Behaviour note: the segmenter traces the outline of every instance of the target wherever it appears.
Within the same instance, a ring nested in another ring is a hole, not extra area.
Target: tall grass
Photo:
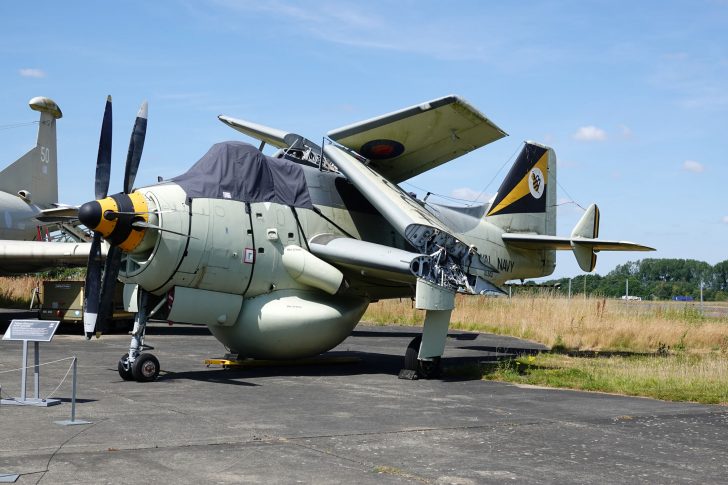
[[[453,310],[451,328],[473,331],[489,332],[537,341],[549,346],[583,350],[620,350],[646,352],[668,347],[675,350],[716,351],[728,352],[728,309],[720,316],[704,316],[697,304],[687,303],[623,301],[600,298],[566,298],[544,294],[505,297],[457,296],[455,310]],[[411,300],[386,300],[371,305],[363,317],[364,321],[379,324],[421,325],[425,312],[414,309]]]
[[[31,300],[33,289],[39,286],[42,279],[40,276],[20,276],[16,277],[0,277],[0,307],[7,308],[28,308]]]

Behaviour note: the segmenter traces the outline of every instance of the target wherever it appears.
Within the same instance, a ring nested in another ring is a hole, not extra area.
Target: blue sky
[[[554,146],[559,162],[559,233],[567,236],[583,211],[577,206],[597,202],[602,211],[601,237],[636,241],[659,249],[647,257],[695,258],[714,264],[728,258],[728,163],[725,147],[728,129],[728,2],[719,0],[622,2],[618,1],[508,2],[482,1],[307,1],[171,0],[114,2],[0,2],[0,165],[7,165],[34,144],[35,126],[8,128],[11,124],[37,120],[26,101],[37,95],[52,97],[65,113],[58,124],[61,201],[76,204],[92,198],[94,167],[105,95],[114,97],[114,147],[112,192],[120,189],[131,126],[141,100],[149,100],[149,129],[137,185],[180,174],[217,141],[245,138],[215,119],[224,114],[298,132],[316,141],[330,129],[449,94],[460,94],[511,136],[411,180],[405,189],[468,198],[493,195],[506,172],[504,166],[526,138]],[[646,256],[638,253],[601,253],[596,272],[604,274],[618,264]],[[555,276],[573,276],[579,272],[571,254],[560,252]]]

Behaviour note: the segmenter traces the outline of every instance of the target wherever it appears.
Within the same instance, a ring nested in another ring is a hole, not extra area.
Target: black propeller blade
[[[124,180],[124,193],[129,194],[133,186],[140,162],[145,139],[147,126],[148,106],[145,100],[141,106],[137,115],[131,137],[129,147],[126,164]]]
[[[86,339],[90,339],[95,329],[99,309],[101,282],[101,235],[94,232],[87,268],[84,292],[84,330]],[[112,107],[111,96],[108,96],[105,107],[99,143],[97,159],[95,187],[95,195],[98,200],[106,197],[109,185],[112,142]]]
[[[122,252],[117,246],[111,246],[108,252],[102,276],[101,271],[100,245],[101,239],[100,234],[94,233],[86,280],[86,310],[84,316],[86,339],[90,338],[98,323],[98,333],[106,332],[108,322],[113,312],[113,301],[116,283],[121,265]],[[146,135],[147,121],[147,101],[141,105],[136,118],[130,141],[126,163],[123,190],[125,194],[131,193],[140,162]],[[108,96],[99,146],[99,154],[97,159],[96,180],[96,194],[97,200],[107,197],[110,174],[111,148],[111,97]]]
[[[107,98],[103,119],[97,159],[95,185],[95,195],[97,200],[105,198],[108,192],[110,176],[110,171],[112,144],[112,102],[110,94]]]
[[[108,325],[109,321],[113,315],[113,303],[118,275],[121,265],[122,251],[116,246],[111,246],[108,251],[104,267],[103,275],[100,287],[100,299],[98,311],[97,328],[97,332],[101,334],[108,332]]]

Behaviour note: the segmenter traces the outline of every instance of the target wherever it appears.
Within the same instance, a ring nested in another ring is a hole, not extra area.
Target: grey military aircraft
[[[62,118],[62,112],[54,101],[45,97],[35,97],[29,101],[30,108],[41,113],[36,145],[20,158],[0,172],[0,249],[0,274],[9,274],[31,272],[56,266],[71,265],[82,266],[86,264],[90,243],[43,242],[43,218],[54,218],[56,223],[62,222],[51,214],[64,208],[58,206],[56,120]],[[75,231],[72,226],[66,226],[65,230],[76,233],[80,238],[82,234]]]
[[[629,242],[598,239],[599,209],[591,205],[568,237],[556,236],[556,159],[554,149],[527,141],[491,203],[468,207],[447,206],[420,200],[396,184],[505,136],[505,132],[460,97],[447,96],[330,131],[323,148],[298,134],[220,115],[221,122],[260,141],[260,147],[237,141],[216,144],[185,173],[154,185],[132,189],[146,130],[146,104],[140,110],[129,151],[123,192],[107,197],[110,155],[110,101],[104,114],[97,170],[97,199],[81,206],[78,215],[83,224],[95,231],[97,248],[102,237],[111,247],[102,276],[99,256],[88,259],[86,338],[105,325],[106,287],[118,278],[125,284],[125,303],[137,314],[129,350],[118,362],[119,375],[126,380],[151,381],[157,377],[161,366],[144,342],[146,323],[154,314],[172,321],[206,325],[237,359],[296,359],[323,353],[346,339],[371,302],[389,298],[411,298],[425,314],[422,336],[414,339],[405,351],[405,368],[425,378],[437,375],[456,294],[500,293],[506,280],[548,276],[555,268],[555,250],[572,250],[583,271],[593,271],[598,251],[645,251],[651,248]],[[267,143],[278,149],[269,157],[261,151]]]

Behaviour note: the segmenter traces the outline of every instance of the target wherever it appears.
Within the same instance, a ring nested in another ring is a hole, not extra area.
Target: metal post
[[[625,299],[629,299],[629,281],[627,277],[626,282],[625,296],[628,297]]]
[[[39,355],[39,342],[34,340],[34,399],[40,399],[40,379],[39,374],[40,376]]]
[[[28,346],[28,341],[23,339],[22,371],[21,369],[21,401],[26,401],[26,388],[27,378]]]
[[[571,299],[572,293],[572,280],[573,279],[569,278],[568,293],[568,298]]]
[[[76,420],[75,415],[77,384],[77,357],[73,355],[72,368],[72,385],[71,408],[71,419],[63,421],[57,421],[55,423],[63,426],[76,425],[92,424],[91,421],[80,420]]]
[[[72,394],[71,421],[75,421],[76,394],[77,370],[77,358],[78,357],[74,356],[72,366],[73,366],[72,379]]]

